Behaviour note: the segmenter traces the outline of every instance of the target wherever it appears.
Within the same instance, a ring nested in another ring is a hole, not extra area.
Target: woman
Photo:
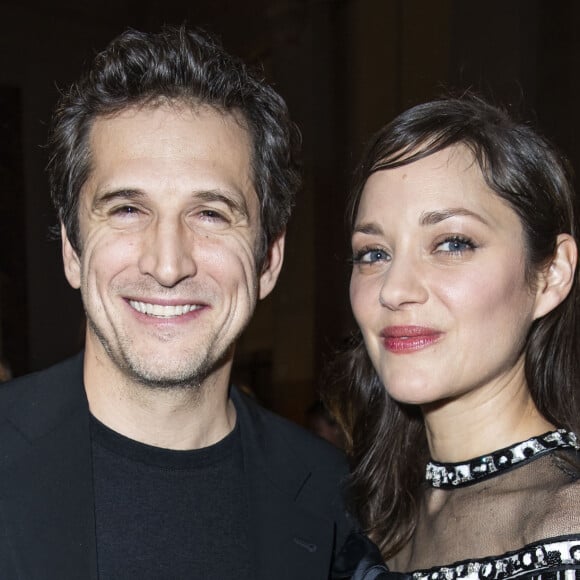
[[[577,223],[574,194],[563,161],[545,139],[473,95],[422,104],[402,114],[375,136],[357,171],[351,206],[353,265],[350,295],[361,336],[349,353],[346,386],[327,397],[349,436],[354,468],[351,483],[352,498],[359,520],[392,572],[412,574],[415,580],[478,578],[554,577],[576,570],[580,576],[580,457],[578,440],[580,371],[578,323]],[[360,561],[354,578],[381,578],[378,551],[353,536],[343,554],[343,578]]]

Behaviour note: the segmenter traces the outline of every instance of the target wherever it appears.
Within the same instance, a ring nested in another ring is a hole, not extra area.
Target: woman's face
[[[423,405],[453,399],[482,388],[500,388],[515,381],[524,381],[520,363],[527,333],[535,317],[536,294],[526,281],[526,254],[523,229],[517,214],[485,184],[480,168],[467,148],[457,145],[400,168],[379,171],[370,176],[364,187],[352,236],[354,262],[350,289],[351,303],[372,361],[389,394],[401,402]]]

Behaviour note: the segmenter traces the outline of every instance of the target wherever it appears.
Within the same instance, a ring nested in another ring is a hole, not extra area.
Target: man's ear
[[[259,280],[259,299],[264,299],[273,289],[275,285],[282,267],[284,255],[285,237],[285,232],[283,232],[273,241],[269,248]]]
[[[72,246],[69,240],[64,224],[61,224],[62,253],[65,275],[70,285],[75,289],[79,289],[81,284],[81,277],[80,273],[81,269],[79,256]]]
[[[568,234],[560,234],[557,239],[556,251],[548,266],[539,274],[534,313],[534,320],[547,314],[559,305],[568,295],[571,289],[577,264],[578,249],[574,238]]]

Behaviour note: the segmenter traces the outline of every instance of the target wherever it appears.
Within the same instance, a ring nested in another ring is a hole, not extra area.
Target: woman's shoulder
[[[526,534],[528,542],[580,533],[580,452],[576,450],[560,450],[550,455],[550,461],[545,463],[542,468],[551,470],[540,478],[543,487],[542,500],[533,502],[534,517],[528,519]]]
[[[580,449],[566,449],[564,450],[559,450],[552,455],[554,467],[568,483],[573,484],[580,482]]]

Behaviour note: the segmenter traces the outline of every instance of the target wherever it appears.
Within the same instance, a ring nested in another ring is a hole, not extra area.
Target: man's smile
[[[141,301],[129,300],[128,302],[132,308],[141,313],[151,316],[162,318],[168,318],[181,316],[187,314],[192,311],[200,309],[205,306],[198,304],[166,305],[142,302]]]

